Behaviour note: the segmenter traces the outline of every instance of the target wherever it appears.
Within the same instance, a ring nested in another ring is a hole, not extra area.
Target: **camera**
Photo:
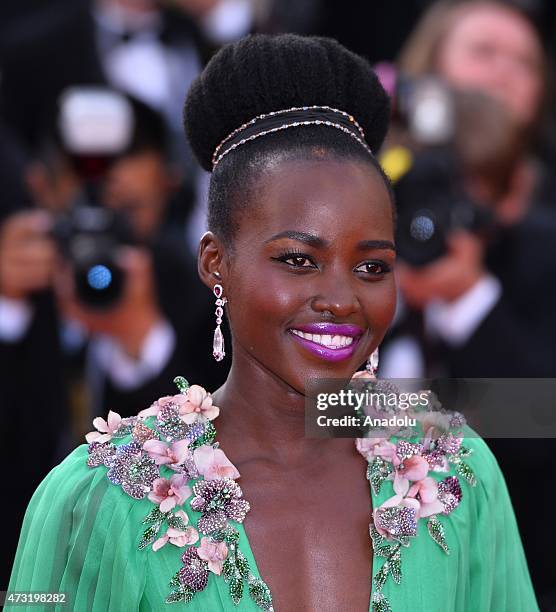
[[[120,299],[125,280],[124,274],[117,262],[117,252],[121,245],[132,244],[132,234],[126,219],[112,210],[94,206],[79,206],[71,210],[69,214],[59,219],[53,228],[53,233],[63,255],[70,263],[73,269],[76,294],[79,301],[91,308],[100,309],[109,309]]]
[[[132,229],[124,216],[99,204],[99,196],[104,178],[112,163],[129,145],[133,137],[134,117],[132,106],[125,96],[107,88],[92,86],[70,87],[63,92],[59,100],[58,137],[63,151],[67,155],[83,185],[83,194],[68,213],[56,222],[53,233],[63,255],[73,267],[77,299],[89,308],[110,309],[120,299],[125,280],[123,271],[117,263],[117,252],[120,246],[133,244]]]
[[[495,216],[492,211],[492,203],[507,191],[515,160],[519,152],[519,136],[509,115],[496,101],[477,91],[455,91],[440,79],[433,76],[414,78],[398,73],[386,64],[379,68],[388,80],[392,100],[393,120],[389,146],[381,156],[381,164],[393,183],[398,215],[396,238],[398,252],[401,259],[416,267],[428,264],[447,254],[447,238],[455,229],[463,229],[490,238],[496,230]],[[470,177],[488,187],[488,192],[483,191],[488,200],[480,201],[470,193],[468,181]]]
[[[396,241],[398,253],[401,259],[416,267],[426,265],[447,254],[447,237],[453,230],[462,229],[476,233],[488,233],[494,226],[493,216],[489,208],[473,200],[465,190],[459,176],[457,163],[448,151],[422,151],[414,161],[411,169],[394,185],[398,214],[396,233]]]

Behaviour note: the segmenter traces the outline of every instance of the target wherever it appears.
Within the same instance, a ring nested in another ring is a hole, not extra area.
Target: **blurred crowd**
[[[3,509],[6,531],[0,587],[7,582],[23,513],[34,489],[53,465],[82,440],[93,418],[113,410],[126,417],[149,405],[154,398],[173,392],[172,378],[180,374],[212,391],[226,379],[231,353],[219,364],[213,360],[214,298],[197,277],[196,250],[204,228],[208,174],[197,167],[183,135],[182,106],[189,85],[218,47],[252,32],[292,32],[332,36],[373,63],[392,99],[392,128],[379,157],[394,186],[398,209],[397,229],[399,302],[394,324],[380,351],[381,377],[555,377],[556,369],[556,218],[554,77],[556,5],[538,0],[516,2],[399,0],[343,3],[323,0],[3,0],[0,15],[0,398],[4,438],[1,454],[9,474],[10,504]],[[532,502],[531,491],[547,491],[546,470],[556,469],[553,440],[489,440],[506,476],[542,610],[556,610],[556,575],[550,555],[556,541],[550,526],[556,495],[549,490],[541,503]]]

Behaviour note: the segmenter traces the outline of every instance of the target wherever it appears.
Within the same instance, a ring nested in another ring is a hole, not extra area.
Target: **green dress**
[[[177,474],[167,465],[153,466],[152,458],[137,450],[156,431],[157,438],[178,440],[188,433],[188,452],[203,448],[208,453],[215,434],[211,421],[189,411],[188,424],[178,418],[195,403],[184,401],[188,392],[185,386],[174,405],[166,399],[159,413],[120,421],[111,438],[81,445],[48,474],[35,493],[27,509],[8,592],[66,593],[66,605],[54,605],[54,609],[98,612],[115,611],[188,609],[192,612],[273,610],[270,592],[259,572],[242,524],[249,521],[248,507],[233,476],[219,479],[205,475],[189,479],[196,466],[184,460],[181,472],[190,486],[197,483],[187,500],[168,511],[144,495],[154,490],[153,478]],[[380,523],[376,513],[371,531],[374,547],[372,596],[368,608],[374,612],[421,611],[425,612],[502,611],[534,612],[538,609],[507,488],[496,460],[482,438],[465,437],[460,450],[453,448],[449,471],[430,472],[428,477],[451,484],[442,492],[443,503],[453,504],[448,511],[412,522],[411,505],[399,524],[400,515],[383,514]],[[211,543],[211,553],[227,551],[216,560],[217,573],[208,569],[208,561],[196,553],[201,541],[181,546],[168,542],[155,552],[152,547],[172,523],[175,535],[184,534],[187,527],[203,528]],[[384,457],[372,456],[367,470],[374,510],[394,495],[393,482],[387,476],[390,466]],[[53,609],[53,605],[9,606],[5,609]],[[418,533],[405,536],[400,524],[411,531],[418,523]]]

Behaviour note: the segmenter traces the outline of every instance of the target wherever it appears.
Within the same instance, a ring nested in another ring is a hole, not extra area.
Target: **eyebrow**
[[[396,252],[396,248],[394,244],[390,241],[384,240],[364,240],[357,243],[356,248],[359,250],[384,249],[388,249]]]
[[[324,239],[312,234],[297,231],[287,230],[274,235],[265,241],[265,244],[282,238],[286,238],[296,240],[317,248],[326,248],[330,243]],[[385,240],[364,240],[357,243],[356,247],[358,250],[387,249],[396,251],[395,245],[391,241]]]

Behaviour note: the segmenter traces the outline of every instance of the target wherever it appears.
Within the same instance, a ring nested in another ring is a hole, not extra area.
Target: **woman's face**
[[[441,45],[438,56],[438,71],[450,84],[463,89],[475,89],[490,95],[505,105],[521,125],[529,126],[537,116],[542,95],[542,50],[533,28],[515,12],[505,7],[486,4],[463,9]]]
[[[347,161],[283,161],[271,167],[257,183],[255,200],[249,204],[249,212],[241,215],[234,243],[234,256],[222,271],[222,284],[228,300],[227,309],[232,328],[234,356],[240,351],[303,394],[308,378],[338,377],[349,378],[382,340],[394,314],[396,295],[393,267],[395,259],[391,202],[384,181],[370,164]]]

